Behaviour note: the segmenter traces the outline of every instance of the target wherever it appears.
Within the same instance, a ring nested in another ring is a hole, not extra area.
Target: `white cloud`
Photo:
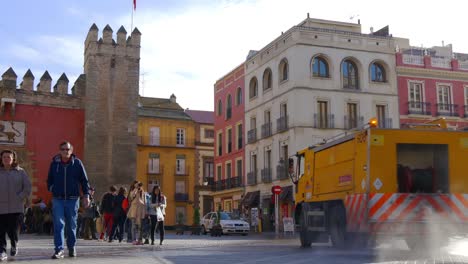
[[[20,44],[15,44],[10,46],[9,51],[10,54],[19,59],[26,61],[38,61],[42,59],[42,56],[40,51],[34,48]]]
[[[55,64],[60,64],[72,68],[81,68],[81,65],[83,65],[83,57],[84,41],[82,40],[85,36],[81,38],[66,36],[61,36],[45,35],[38,38],[37,42],[47,56],[43,56],[43,59]]]

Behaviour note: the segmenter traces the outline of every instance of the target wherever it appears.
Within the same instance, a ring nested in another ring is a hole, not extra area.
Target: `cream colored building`
[[[247,143],[245,153],[247,180],[246,194],[260,191],[260,206],[263,210],[263,219],[269,219],[272,212],[271,199],[271,186],[278,185],[288,188],[281,198],[281,215],[292,216],[293,187],[285,170],[287,159],[298,150],[323,141],[351,129],[362,126],[372,117],[377,117],[381,127],[398,127],[399,120],[395,58],[396,43],[404,43],[408,40],[394,38],[388,34],[388,27],[371,34],[362,34],[360,24],[338,22],[307,18],[298,25],[291,28],[260,50],[250,52],[245,65],[245,122]],[[267,220],[265,228],[269,228]]]

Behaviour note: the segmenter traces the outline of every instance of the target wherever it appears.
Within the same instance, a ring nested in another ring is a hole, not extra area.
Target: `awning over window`
[[[259,203],[260,191],[253,191],[255,192],[250,192],[246,193],[244,197],[241,202],[242,205],[250,207],[254,207],[259,205]]]
[[[279,196],[279,200],[285,202],[292,202],[294,201],[293,192],[293,186],[291,185],[292,186],[287,186],[282,188],[282,191]]]

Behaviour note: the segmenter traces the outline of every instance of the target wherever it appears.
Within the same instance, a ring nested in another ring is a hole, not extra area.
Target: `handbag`
[[[164,221],[164,216],[160,207],[157,207],[156,209],[156,213],[157,221]]]

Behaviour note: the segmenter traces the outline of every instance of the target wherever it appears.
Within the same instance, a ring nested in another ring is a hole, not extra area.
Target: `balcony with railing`
[[[272,124],[271,122],[269,123],[263,124],[261,127],[262,138],[270,137],[272,134]]]
[[[319,116],[316,112],[314,115],[314,128],[326,129],[335,128],[334,123],[334,114],[320,115]]]
[[[423,66],[424,64],[424,57],[419,55],[403,54],[403,63],[405,64],[416,65]]]
[[[261,178],[263,183],[268,183],[272,182],[272,169],[270,168],[265,168],[261,170]]]
[[[213,177],[205,177],[203,180],[203,185],[206,186],[214,187],[215,183],[215,181]]]
[[[281,180],[288,179],[289,177],[288,168],[283,165],[277,165],[276,170],[277,179]]]
[[[289,126],[288,121],[288,116],[286,115],[287,116],[282,116],[277,119],[277,131],[278,133],[281,132],[288,130]]]
[[[257,139],[257,133],[256,129],[253,129],[249,130],[247,136],[248,136],[248,140],[247,138],[249,144],[252,143],[254,143]]]
[[[440,104],[436,104],[437,111],[437,115],[440,116],[450,116],[452,117],[459,116],[458,109],[458,105],[456,104],[442,104],[438,103]]]
[[[381,128],[392,128],[392,118],[384,118],[382,119],[378,119],[378,127]]]
[[[187,176],[189,175],[190,167],[186,165],[187,166],[176,166],[174,167],[175,175],[176,176]]]
[[[220,191],[224,190],[229,189],[240,187],[242,186],[242,177],[240,176],[236,176],[238,177],[234,177],[221,180],[215,182],[213,190],[216,191]]]
[[[431,110],[431,103],[427,102],[409,101],[408,104],[408,114],[425,115],[432,115]]]
[[[154,167],[148,166],[147,170],[147,174],[152,175],[162,175],[164,171],[164,167],[163,165],[159,165],[159,167]]]
[[[257,175],[256,171],[252,171],[247,173],[247,185],[253,185],[257,184]]]
[[[431,57],[431,66],[433,67],[444,68],[448,69],[452,68],[451,62],[451,58],[443,57]]]
[[[345,115],[344,118],[344,128],[348,130],[362,127],[364,124],[364,117],[362,116],[351,116]]]
[[[146,146],[165,147],[194,147],[195,145],[195,139],[193,138],[185,138],[185,139],[178,142],[177,141],[175,136],[173,137],[158,137],[142,136],[138,136],[137,139],[137,144],[140,145]]]
[[[187,202],[189,200],[189,196],[188,193],[175,193],[175,201],[178,202]]]

